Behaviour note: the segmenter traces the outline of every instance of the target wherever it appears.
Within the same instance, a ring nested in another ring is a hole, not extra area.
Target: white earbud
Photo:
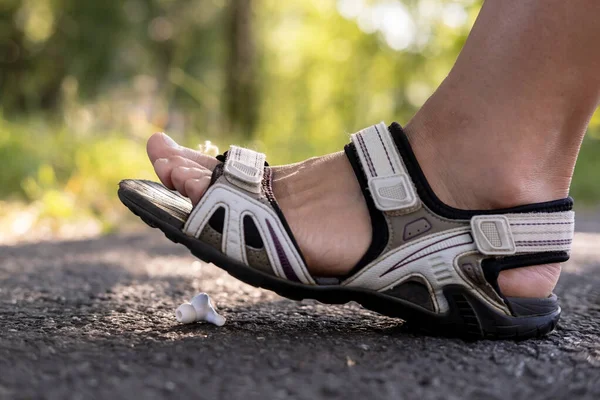
[[[194,297],[190,303],[185,303],[179,306],[176,311],[176,318],[178,322],[187,324],[202,320],[218,326],[223,326],[226,320],[223,316],[219,315],[215,310],[212,304],[209,296],[205,293],[200,293]]]

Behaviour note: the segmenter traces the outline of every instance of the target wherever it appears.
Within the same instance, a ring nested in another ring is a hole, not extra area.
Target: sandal
[[[555,329],[561,310],[554,294],[546,298],[515,298],[503,296],[496,282],[500,272],[508,269],[567,261],[575,228],[572,198],[497,210],[459,210],[442,203],[432,191],[400,126],[395,123],[388,128],[381,122],[354,134],[345,151],[362,189],[371,217],[373,237],[369,250],[346,277],[320,277],[309,274],[302,254],[273,194],[270,169],[263,154],[235,146],[218,158],[222,163],[215,168],[209,188],[198,204],[193,208],[189,200],[157,183],[143,180],[123,180],[118,193],[122,202],[149,225],[163,231],[168,238],[189,248],[194,255],[223,269],[233,276],[251,285],[275,291],[282,296],[296,300],[311,298],[324,303],[337,304],[355,301],[369,309],[389,316],[402,318],[409,325],[430,333],[468,338],[523,339],[544,335]]]

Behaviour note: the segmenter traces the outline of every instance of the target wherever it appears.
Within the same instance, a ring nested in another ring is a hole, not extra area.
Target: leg
[[[600,54],[596,51],[600,33],[600,26],[595,22],[600,8],[600,3],[593,0],[580,0],[573,2],[551,1],[487,0],[466,44],[449,76],[405,128],[415,147],[415,151],[433,188],[442,200],[459,208],[492,209],[567,197],[580,145],[590,119],[600,100]],[[536,285],[542,294],[556,284],[560,270],[558,265],[503,272],[499,282],[508,295],[522,296],[530,291],[522,274],[529,274],[547,281],[547,285]]]
[[[567,3],[560,0],[535,1],[488,0],[456,64],[446,80],[407,126],[407,133],[418,158],[434,190],[443,201],[458,208],[485,209],[500,208],[561,198],[567,195],[574,164],[585,129],[599,99],[600,79],[596,74],[600,66],[600,57],[594,50],[600,31],[594,19],[600,9],[596,0],[579,0]],[[275,193],[313,273],[325,275],[344,274],[359,260],[369,246],[371,231],[368,212],[350,166],[343,154],[337,153],[275,169]],[[152,136],[148,144],[148,152],[160,178],[167,186],[177,189],[197,202],[208,185],[207,172],[215,166],[215,160],[172,144],[165,135]],[[503,271],[499,281],[501,289],[506,296],[544,297],[553,290],[561,267],[550,265]],[[328,225],[317,233],[315,229],[326,218]],[[347,223],[349,214],[353,216],[353,223]]]
[[[595,23],[600,4],[592,0],[580,0],[573,2],[549,1],[487,0],[468,40],[449,76],[406,127],[419,159],[433,168],[428,174],[442,200],[461,208],[496,208],[566,197],[580,145],[589,121],[600,100],[600,54],[596,51],[600,33],[600,26]],[[443,152],[447,148],[453,148],[451,153]],[[436,168],[441,162],[444,168]]]

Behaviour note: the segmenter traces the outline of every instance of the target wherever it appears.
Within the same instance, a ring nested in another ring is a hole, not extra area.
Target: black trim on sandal
[[[381,254],[387,245],[389,237],[388,225],[382,212],[377,209],[370,194],[367,180],[363,171],[354,145],[351,143],[344,147],[345,153],[352,167],[360,186],[364,198],[369,211],[370,219],[372,227],[372,234],[371,243],[367,251],[353,268],[349,272],[345,277],[350,277],[367,265]]]
[[[283,213],[276,200],[272,187],[272,171],[269,167],[265,167],[265,172],[262,184],[264,192],[270,204],[274,210],[281,222],[284,228],[292,243],[296,249],[304,264],[307,265],[306,260],[303,253],[300,248],[294,235]]]
[[[433,212],[445,218],[452,219],[468,220],[477,215],[503,214],[512,213],[553,212],[570,211],[573,207],[573,199],[570,197],[563,199],[508,208],[489,210],[463,210],[452,207],[442,202],[436,195],[430,186],[424,174],[414,153],[407,137],[400,124],[394,122],[388,128],[401,155],[416,188],[419,196],[424,204]]]

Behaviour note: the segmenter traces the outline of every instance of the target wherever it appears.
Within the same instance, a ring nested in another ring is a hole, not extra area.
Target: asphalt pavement
[[[598,235],[578,235],[573,259],[566,265],[556,292],[562,298],[563,316],[556,331],[541,340],[476,342],[416,335],[406,330],[400,320],[383,317],[354,305],[328,306],[311,301],[293,302],[237,281],[214,266],[197,262],[183,247],[169,242],[158,232],[148,230],[141,234],[119,235],[84,241],[50,242],[0,247],[0,399],[325,399],[596,399],[600,399],[600,263]],[[175,307],[202,291],[209,293],[228,322],[222,328],[202,323],[180,326],[174,318]]]

